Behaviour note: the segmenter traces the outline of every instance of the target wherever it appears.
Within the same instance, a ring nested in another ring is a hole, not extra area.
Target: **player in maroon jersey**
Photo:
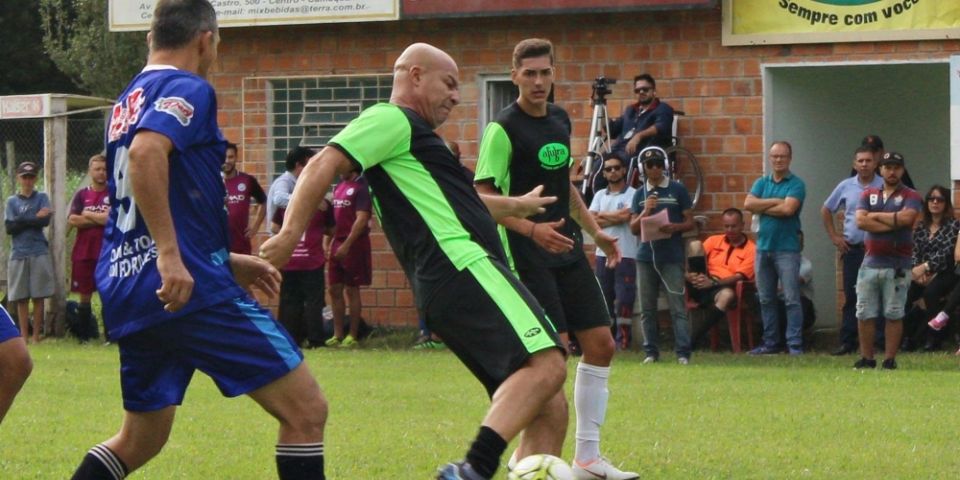
[[[234,253],[251,254],[252,248],[250,240],[260,229],[264,221],[266,214],[264,207],[266,200],[266,195],[255,177],[240,171],[236,167],[238,156],[238,145],[228,142],[225,159],[222,169],[227,194],[226,199],[230,240],[229,250]],[[252,207],[256,218],[252,227],[249,222],[252,201],[257,203]]]
[[[106,157],[102,154],[96,154],[89,159],[88,166],[89,185],[78,190],[73,197],[68,218],[69,225],[78,229],[72,255],[71,291],[80,294],[79,317],[79,330],[75,333],[82,342],[98,336],[98,327],[92,314],[91,297],[96,288],[94,277],[95,268],[100,254],[104,230],[110,208],[107,178]]]

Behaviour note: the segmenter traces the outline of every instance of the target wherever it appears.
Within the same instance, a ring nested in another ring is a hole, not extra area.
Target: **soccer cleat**
[[[328,339],[323,343],[328,347],[335,347],[340,345],[341,344],[341,340],[335,337],[332,337]]]
[[[862,358],[854,364],[853,368],[858,370],[863,369],[872,369],[876,368],[876,363],[877,363],[875,359],[870,359]]]
[[[436,480],[489,480],[474,471],[470,464],[463,462],[449,463],[440,469],[437,474]]]
[[[895,358],[886,358],[882,363],[882,369],[887,370],[893,370],[897,369],[897,364]]]
[[[339,346],[341,348],[352,348],[358,346],[359,342],[351,335],[348,334],[340,343]]]
[[[595,480],[599,479],[608,480],[628,480],[639,479],[639,474],[634,472],[628,472],[622,471],[612,465],[607,459],[601,457],[586,464],[582,464],[575,460],[572,463],[572,468],[575,480]]]
[[[423,342],[417,344],[412,348],[415,350],[441,350],[446,348],[445,344],[441,341],[429,339]]]

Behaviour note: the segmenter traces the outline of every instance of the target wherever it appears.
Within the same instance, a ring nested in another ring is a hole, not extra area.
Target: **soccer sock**
[[[574,388],[574,398],[577,426],[576,431],[575,460],[583,465],[600,457],[600,427],[604,422],[609,393],[607,387],[610,367],[603,367],[586,364],[581,361],[578,365]]]
[[[97,326],[92,319],[92,308],[90,303],[80,303],[78,306],[78,313],[80,324],[82,327],[83,332],[81,340],[88,340],[98,336],[97,330]]]
[[[306,444],[276,444],[276,461],[279,480],[325,480],[324,467],[324,451],[323,442]]]
[[[466,456],[466,460],[475,471],[486,478],[492,478],[498,467],[500,458],[507,447],[507,443],[497,432],[486,426],[481,427]]]
[[[118,456],[111,450],[103,444],[98,444],[89,450],[82,462],[71,478],[74,480],[121,480],[125,478],[128,473],[128,468]]]

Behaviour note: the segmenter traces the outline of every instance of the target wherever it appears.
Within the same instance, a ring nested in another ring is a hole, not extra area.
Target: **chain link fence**
[[[8,119],[0,121],[0,198],[4,201],[18,190],[15,172],[16,166],[25,161],[34,162],[42,168],[44,164],[44,119]],[[98,153],[102,153],[104,148],[104,132],[109,110],[103,111],[92,111],[70,115],[67,121],[67,155],[66,188],[63,193],[68,206],[73,195],[79,188],[88,184],[87,171],[89,158]],[[10,249],[10,237],[4,233],[0,245],[0,285],[5,297],[7,278],[7,260]],[[50,325],[52,319],[48,318],[45,331],[63,334],[63,325]],[[67,259],[72,248],[76,229],[70,229],[67,235]],[[41,191],[47,191],[42,170],[35,188]],[[70,279],[70,265],[68,260],[65,266],[66,270],[60,278]],[[66,216],[69,212],[54,212],[54,214]],[[64,285],[65,290],[69,291],[68,286]]]

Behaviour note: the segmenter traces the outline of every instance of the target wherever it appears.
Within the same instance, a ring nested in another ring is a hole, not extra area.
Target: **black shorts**
[[[572,264],[555,267],[540,267],[528,265],[518,266],[518,273],[522,281],[542,306],[551,322],[556,326],[558,332],[581,331],[596,327],[611,326],[611,320],[601,288],[586,258],[582,257]]]
[[[439,336],[445,343],[481,382],[491,396],[508,377],[523,366],[533,353],[556,347],[563,351],[558,335],[535,299],[512,273],[498,261],[487,258],[473,263],[461,271],[438,292],[424,309],[427,327]]]
[[[694,301],[699,306],[704,308],[714,306],[716,297],[719,291],[724,288],[734,288],[729,286],[711,286],[710,288],[702,289],[695,289],[688,281],[686,284],[686,290],[690,299]],[[735,306],[736,300],[736,298],[729,306],[731,307]]]

